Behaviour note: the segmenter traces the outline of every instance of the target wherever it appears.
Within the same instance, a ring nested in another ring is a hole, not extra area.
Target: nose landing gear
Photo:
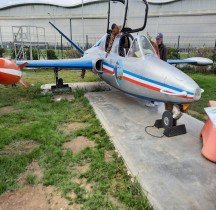
[[[165,111],[162,116],[162,119],[160,119],[156,120],[154,126],[158,128],[163,128],[165,129],[163,134],[168,137],[171,137],[179,135],[186,134],[186,128],[184,124],[180,125],[177,125],[177,121],[180,117],[180,115],[176,115],[175,111],[174,110],[172,111]]]

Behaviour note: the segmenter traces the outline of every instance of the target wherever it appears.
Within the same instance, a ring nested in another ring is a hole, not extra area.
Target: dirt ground
[[[15,141],[10,144],[6,146],[0,151],[0,155],[19,155],[31,153],[35,148],[39,147],[40,144],[35,141],[31,140],[18,140],[20,141]]]
[[[74,139],[73,139],[69,142],[64,143],[64,147],[67,148],[71,149],[74,154],[75,152],[75,154],[80,152],[82,150],[88,147],[95,147],[96,143],[95,145],[95,142],[91,141],[87,138],[83,136],[79,136],[81,137],[78,137]]]
[[[81,209],[82,205],[75,203],[76,193],[70,192],[67,196],[71,198],[72,202],[69,202],[66,198],[62,197],[60,193],[52,186],[45,186],[40,183],[43,177],[43,172],[40,167],[38,161],[34,160],[27,166],[25,172],[24,172],[18,176],[17,181],[20,185],[20,188],[12,192],[7,192],[0,195],[0,210],[45,210],[49,209],[54,210],[66,209],[71,210],[77,210]],[[4,155],[17,155],[29,153],[39,145],[37,142],[30,140],[24,140],[22,141],[17,141],[13,142],[5,147],[1,152]],[[79,152],[87,147],[95,147],[95,143],[87,138],[82,136],[80,136],[64,144],[64,147],[71,149],[75,153]],[[85,123],[72,123],[63,125],[61,130],[65,133],[69,133],[75,130],[83,128],[89,125]],[[81,179],[77,178],[73,178],[71,181],[78,184],[85,189],[89,195],[92,191],[93,187],[93,183],[88,183],[87,179],[83,178]],[[84,163],[86,164],[74,166],[74,170],[79,174],[88,171],[90,167],[90,163]],[[36,177],[37,183],[36,185],[31,185],[27,183],[27,178],[29,174],[30,174]]]
[[[113,161],[114,160],[113,155],[113,150],[109,151],[105,151],[104,157],[106,162],[108,163]]]
[[[47,209],[56,210],[64,209],[73,210],[79,210],[81,207],[81,205],[74,204],[70,205],[68,200],[64,198],[51,186],[46,187],[41,184],[40,184],[36,186],[26,186],[23,188],[14,192],[9,192],[5,193],[0,196],[0,210],[49,210]]]
[[[67,134],[69,134],[74,131],[80,129],[84,128],[90,125],[91,124],[85,123],[74,122],[72,123],[68,123],[61,125],[58,129],[64,133]]]
[[[47,187],[41,184],[35,185],[28,185],[26,181],[27,175],[31,173],[36,176],[39,183],[42,178],[43,174],[38,162],[34,160],[26,169],[26,171],[19,176],[17,180],[22,186],[21,188],[13,192],[7,192],[1,195],[0,196],[0,210],[49,210],[47,209],[56,210],[64,209],[73,210],[79,210],[81,207],[81,205],[75,204],[69,204],[69,201],[61,196],[52,185]],[[68,195],[74,202],[76,196],[73,192]],[[90,189],[90,186],[83,181],[83,185]],[[82,182],[82,180],[80,180],[80,185]]]
[[[4,106],[6,107],[1,107],[0,110],[0,114],[6,114],[19,112],[22,111],[15,108],[12,106]]]
[[[31,174],[35,176],[38,180],[38,181],[42,181],[41,180],[43,176],[43,173],[38,163],[38,161],[34,160],[33,161],[30,165],[28,165],[25,172],[21,173],[17,179],[18,182],[23,185],[26,184],[27,184],[26,181],[28,175]]]

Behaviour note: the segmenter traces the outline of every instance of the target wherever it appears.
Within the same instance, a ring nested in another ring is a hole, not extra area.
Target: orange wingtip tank
[[[28,88],[29,87],[27,83],[26,83],[22,80],[22,76],[23,74],[21,70],[29,63],[26,62],[18,66],[17,64],[11,61],[4,58],[0,58],[0,84],[7,85],[12,85],[18,83],[19,83],[25,87],[26,88]]]

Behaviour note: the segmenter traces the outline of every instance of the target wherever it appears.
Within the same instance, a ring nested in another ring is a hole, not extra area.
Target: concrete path
[[[117,91],[106,92],[88,93],[86,95],[105,129],[110,136],[116,148],[120,153],[125,161],[127,166],[134,176],[136,176],[144,190],[148,192],[148,197],[155,209],[172,210],[216,210],[216,164],[210,162],[201,156],[201,152],[202,142],[199,136],[203,123],[185,114],[179,121],[180,124],[185,122],[188,134],[170,138],[165,137],[161,138],[155,138],[146,134],[145,127],[149,125],[153,125],[156,119],[160,119],[163,111],[163,103],[157,108],[146,108],[143,101],[129,96]],[[163,133],[163,129],[158,130],[154,128],[149,128],[149,132],[159,135]]]

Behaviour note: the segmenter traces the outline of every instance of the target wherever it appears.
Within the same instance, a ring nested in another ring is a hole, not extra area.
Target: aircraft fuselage
[[[199,87],[197,83],[190,77],[175,67],[161,60],[156,56],[154,54],[137,57],[133,57],[127,56],[123,57],[112,51],[110,53],[107,58],[104,57],[105,53],[102,46],[95,46],[85,52],[84,57],[89,58],[95,59],[95,57],[102,60],[102,72],[98,73],[99,77],[107,83],[112,86],[128,94],[141,98],[149,100],[156,101],[169,102],[177,104],[186,104],[191,103],[200,99],[202,91]]]

